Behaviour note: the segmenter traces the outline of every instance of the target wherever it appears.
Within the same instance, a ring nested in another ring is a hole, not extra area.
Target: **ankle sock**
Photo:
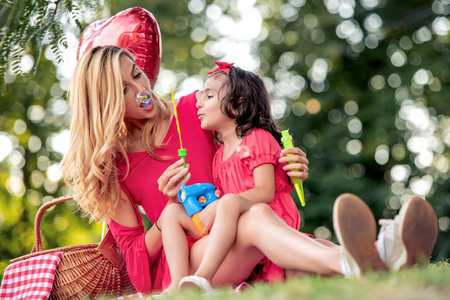
[[[351,271],[347,261],[346,260],[342,250],[343,250],[341,247],[341,262],[340,260],[341,266],[342,274],[347,278],[351,277]]]
[[[378,235],[378,239],[377,246],[380,257],[384,263],[386,263],[385,250],[384,246],[384,242],[383,235],[384,237],[384,232],[382,232]]]

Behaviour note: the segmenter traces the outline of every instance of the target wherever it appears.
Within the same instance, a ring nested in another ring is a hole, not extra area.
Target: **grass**
[[[284,283],[271,285],[263,284],[255,284],[253,288],[237,294],[230,294],[228,289],[217,295],[204,295],[198,291],[189,291],[173,295],[164,299],[181,299],[185,300],[204,299],[240,299],[251,300],[278,299],[282,300],[299,299],[315,300],[328,299],[344,299],[348,300],[357,299],[434,299],[450,299],[450,262],[431,263],[426,267],[409,269],[396,273],[371,273],[357,279],[348,279],[338,276],[332,278],[312,277],[297,278],[288,280]]]

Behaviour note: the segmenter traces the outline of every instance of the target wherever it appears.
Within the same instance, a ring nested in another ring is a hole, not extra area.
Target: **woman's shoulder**
[[[197,90],[187,95],[183,96],[181,96],[178,102],[178,105],[190,104],[194,103],[194,106],[197,100],[196,99],[196,93],[199,91]]]

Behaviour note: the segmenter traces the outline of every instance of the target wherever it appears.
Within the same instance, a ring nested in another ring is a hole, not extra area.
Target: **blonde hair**
[[[64,180],[74,191],[76,200],[83,211],[90,216],[90,220],[104,220],[113,214],[115,208],[120,198],[120,188],[116,163],[119,154],[124,157],[129,169],[129,163],[126,152],[130,125],[125,123],[125,106],[121,73],[120,57],[126,56],[135,61],[134,57],[126,50],[112,46],[93,48],[79,60],[73,76],[68,94],[72,115],[70,129],[70,147],[62,162],[62,168]],[[170,116],[170,111],[166,102],[161,100],[152,92],[152,97],[158,113],[155,118],[150,119],[146,122],[141,131],[143,141],[146,149],[150,156],[159,159],[152,149],[158,148],[155,144],[155,132],[157,125]]]

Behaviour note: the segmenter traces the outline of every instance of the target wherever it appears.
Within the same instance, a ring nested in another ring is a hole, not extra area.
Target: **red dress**
[[[158,191],[157,180],[169,165],[173,164],[178,158],[179,140],[175,117],[163,142],[167,145],[163,149],[155,151],[157,155],[171,157],[166,160],[156,160],[150,157],[146,152],[128,153],[128,157],[130,165],[129,172],[125,178],[127,167],[124,159],[118,161],[117,166],[122,176],[119,177],[121,188],[133,204],[141,205],[150,222],[154,223],[161,213],[167,202],[167,198],[162,193]],[[151,264],[147,252],[145,244],[145,231],[139,211],[135,208],[139,223],[137,227],[125,227],[111,220],[110,229],[122,253],[127,265],[127,271],[131,281],[138,292],[146,292],[162,290],[170,284],[170,274],[164,252]],[[183,147],[187,149],[186,162],[190,164],[190,172],[192,176],[188,184],[201,183],[214,183],[212,172],[212,164],[216,148],[210,133],[201,129],[197,114],[195,92],[180,99],[177,108],[182,137]],[[288,208],[286,200],[274,201],[271,206],[277,214],[291,226],[298,229],[299,222],[298,211],[296,207]],[[275,266],[266,259],[263,271],[253,278],[265,279],[284,278],[281,267],[276,270],[271,266]],[[280,199],[285,199],[286,195],[292,188],[287,185],[287,175],[278,165],[276,171],[280,178],[284,178],[277,185],[282,194]],[[279,152],[272,154],[271,161],[276,165]],[[250,180],[246,175],[242,178]]]
[[[255,129],[245,136],[236,150],[227,160],[222,161],[223,155],[223,146],[219,149],[214,157],[213,166],[213,170],[214,182],[217,188],[221,190],[223,194],[231,193],[237,194],[245,191],[254,188],[254,183],[253,170],[257,167],[264,164],[273,164],[275,177],[275,196],[273,201],[269,205],[280,218],[293,228],[298,230],[300,225],[300,216],[296,205],[290,194],[294,187],[289,184],[289,180],[287,174],[282,168],[284,164],[280,164],[278,161],[281,149],[279,144],[269,132],[261,129]],[[263,262],[264,266],[257,274],[253,274],[252,278],[256,280],[267,280],[270,282],[278,281],[284,279],[284,270],[265,258]]]
[[[168,200],[158,189],[157,180],[167,167],[178,160],[179,138],[175,119],[174,117],[164,141],[165,145],[163,149],[154,151],[158,156],[169,156],[168,160],[157,160],[150,157],[146,152],[128,153],[128,157],[130,165],[128,176],[124,176],[128,170],[124,159],[118,161],[117,166],[122,176],[119,176],[120,186],[133,204],[141,206],[152,224],[159,217]],[[135,209],[140,224],[135,227],[125,227],[111,220],[110,229],[123,255],[127,265],[127,270],[131,281],[138,292],[148,292],[154,290],[160,290],[170,284],[170,275],[163,250],[155,263],[150,264],[145,245],[145,231],[140,213]],[[190,163],[190,172],[192,176],[188,184],[201,183],[213,183],[211,168],[214,155],[217,150],[209,131],[205,131],[201,128],[197,113],[195,92],[180,99],[177,106],[177,110],[180,124],[183,146],[187,150],[186,163]]]

